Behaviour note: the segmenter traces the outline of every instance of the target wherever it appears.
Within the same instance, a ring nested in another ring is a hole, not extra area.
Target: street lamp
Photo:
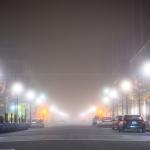
[[[113,118],[115,114],[115,109],[114,111],[115,107],[114,109],[115,105],[114,107],[115,103],[114,100],[117,99],[118,95],[118,91],[115,89],[111,89],[110,93],[110,97],[112,100],[112,110],[113,108],[112,113]]]
[[[36,102],[37,105],[41,105],[43,103],[47,100],[47,95],[44,93],[42,93],[37,97]]]
[[[12,86],[12,93],[16,95],[20,95],[23,91],[23,89],[24,89],[22,84],[18,82],[16,84],[15,82]]]
[[[103,91],[104,94],[107,95],[110,93],[110,89],[109,88],[105,88]]]
[[[144,62],[141,68],[141,72],[143,76],[142,81],[141,80],[142,86],[141,86],[143,89],[143,95],[145,95],[145,92],[144,87],[147,87],[143,85],[146,83],[144,82],[145,78],[148,79],[146,78],[150,78],[150,61],[145,61],[147,62]],[[138,88],[138,90],[139,94],[138,92],[139,96],[139,114],[141,114],[141,101],[140,103],[141,99],[141,90],[139,86]],[[147,113],[143,113],[146,114],[146,119],[147,117]],[[147,111],[146,108],[145,110]]]
[[[110,92],[110,96],[112,99],[116,99],[118,96],[118,91],[116,89],[112,89]]]
[[[121,83],[121,89],[126,95],[126,112],[128,115],[128,104],[127,93],[131,91],[132,87],[132,84],[130,80],[123,80]],[[123,99],[121,100],[123,101]],[[123,102],[121,103],[123,104]],[[122,107],[123,107],[123,106],[122,105]],[[122,109],[123,111],[123,108]]]
[[[18,120],[18,105],[19,101],[18,96],[23,92],[24,88],[22,84],[23,83],[17,82],[13,84],[12,87],[12,93],[17,96],[17,122]]]
[[[41,105],[43,102],[41,98],[40,100],[39,96],[36,100],[36,104],[39,105]]]
[[[11,104],[10,108],[11,112],[14,112],[16,108],[17,107],[13,104]]]
[[[47,95],[45,93],[41,93],[39,96],[40,99],[42,100],[46,100],[47,99]]]
[[[103,97],[102,100],[105,104],[109,104],[110,102],[110,98],[108,97]]]
[[[29,90],[26,94],[26,98],[29,100],[33,100],[34,99],[36,94],[35,95],[35,91],[31,90]]]
[[[132,89],[132,85],[130,81],[129,80],[125,80],[121,82],[121,87],[122,91],[126,93],[130,91]]]
[[[31,101],[29,103],[30,105],[30,125],[32,121],[32,111],[31,100],[32,102],[34,100],[36,95],[35,92],[36,91],[30,90],[26,93],[26,96],[27,100]]]
[[[145,62],[142,67],[142,72],[144,76],[149,77],[150,77],[150,62]]]

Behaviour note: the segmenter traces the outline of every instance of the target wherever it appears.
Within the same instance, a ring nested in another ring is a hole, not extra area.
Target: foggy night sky
[[[44,90],[48,91],[51,98],[64,110],[75,113],[79,112],[98,100],[98,94],[103,86],[110,84],[117,78],[111,74],[123,73],[127,71],[124,62],[128,63],[129,61],[150,37],[150,4],[149,0],[110,0],[88,1],[54,1],[35,1],[29,2],[5,0],[0,2],[0,57],[7,65],[7,61],[15,60],[24,61],[28,63],[35,76],[34,79]],[[11,67],[10,63],[7,68]]]

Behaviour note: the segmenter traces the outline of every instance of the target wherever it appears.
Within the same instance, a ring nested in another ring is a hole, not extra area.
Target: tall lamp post
[[[131,91],[132,87],[132,84],[130,80],[123,80],[121,83],[121,90],[125,93],[126,97],[126,114],[128,114],[129,113],[128,108],[128,99],[127,94]]]
[[[115,89],[111,89],[110,93],[110,97],[112,100],[112,115],[113,119],[115,115],[115,100],[117,99],[118,95],[118,91]]]
[[[32,121],[32,106],[31,105],[32,103],[31,100],[32,102],[35,98],[35,94],[36,96],[35,92],[36,91],[30,90],[26,93],[26,97],[29,102],[30,110],[30,125]]]
[[[18,121],[19,116],[18,118],[18,110],[19,100],[19,96],[23,91],[24,88],[23,87],[22,83],[17,82],[13,84],[12,87],[12,92],[15,96],[16,95],[17,100],[16,98],[17,102],[16,103],[17,107],[16,111],[17,111],[16,113],[17,117],[17,123]]]
[[[142,81],[143,84],[143,88],[144,86],[144,79],[146,78],[150,78],[150,61],[146,61],[148,62],[143,63],[141,71],[142,71],[143,77],[143,83]],[[147,117],[147,108],[146,110],[146,119]],[[139,106],[139,112],[140,110],[140,104]],[[145,100],[145,102],[146,102],[146,101]]]

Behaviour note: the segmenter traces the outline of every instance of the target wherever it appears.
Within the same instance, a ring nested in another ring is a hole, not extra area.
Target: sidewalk
[[[29,128],[29,124],[25,123],[0,123],[0,133],[13,132],[23,130],[27,130]]]

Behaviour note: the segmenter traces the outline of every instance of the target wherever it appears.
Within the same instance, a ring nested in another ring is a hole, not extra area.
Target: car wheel
[[[120,126],[119,128],[118,126],[118,131],[121,132]]]
[[[122,132],[126,131],[124,130],[126,129],[122,128]]]
[[[137,132],[142,133],[142,128],[138,129],[137,128]]]
[[[145,129],[142,129],[142,133],[145,133]]]

